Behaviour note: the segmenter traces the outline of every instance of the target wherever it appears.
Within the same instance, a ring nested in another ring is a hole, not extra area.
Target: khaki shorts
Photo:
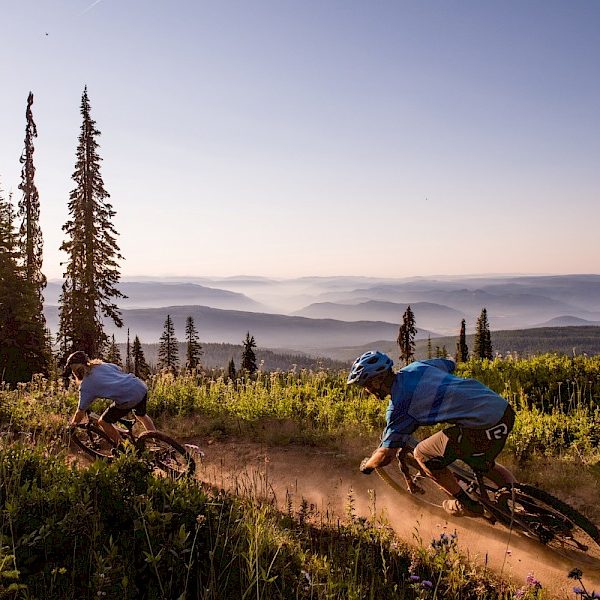
[[[463,461],[476,471],[487,472],[495,466],[495,459],[504,447],[506,440],[514,425],[515,413],[509,405],[500,420],[493,426],[486,429],[474,429],[456,425],[438,432],[420,442],[414,450],[414,456],[429,469],[434,470],[442,469],[458,459]]]

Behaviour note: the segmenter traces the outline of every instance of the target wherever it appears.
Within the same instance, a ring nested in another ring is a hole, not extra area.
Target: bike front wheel
[[[381,479],[397,492],[411,494],[418,500],[424,503],[438,508],[442,508],[443,501],[449,498],[449,495],[431,478],[424,473],[418,464],[412,453],[408,452],[403,454],[401,465],[398,460],[386,467],[382,467],[375,469]]]
[[[156,474],[176,479],[184,477],[193,476],[195,472],[195,461],[181,444],[169,436],[159,431],[146,431],[137,438],[136,446],[140,451],[148,454],[155,469]]]
[[[115,444],[100,427],[91,423],[75,426],[71,431],[71,440],[82,450],[92,458],[109,459],[113,458],[112,450]]]

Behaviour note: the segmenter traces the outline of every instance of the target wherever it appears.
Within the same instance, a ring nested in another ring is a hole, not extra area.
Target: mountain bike
[[[542,489],[529,484],[517,483],[500,487],[486,477],[484,473],[475,471],[459,460],[448,466],[466,492],[478,500],[484,508],[483,518],[492,525],[499,524],[539,542],[565,557],[594,562],[600,561],[600,532],[596,525],[575,509]],[[379,476],[396,491],[403,493],[408,492],[429,505],[441,508],[443,500],[448,499],[448,494],[424,472],[412,454],[418,440],[413,440],[397,453],[399,470],[394,468],[376,468]]]
[[[176,479],[195,475],[196,462],[193,456],[194,453],[201,459],[203,454],[197,447],[189,444],[184,446],[163,432],[157,431],[145,431],[138,436],[133,430],[136,421],[122,418],[115,423],[115,427],[123,439],[130,442],[136,451],[146,454],[150,459],[156,474]],[[71,428],[70,435],[73,442],[89,456],[96,459],[113,460],[118,453],[118,449],[113,440],[109,438],[98,423],[99,415],[88,411],[88,420]]]

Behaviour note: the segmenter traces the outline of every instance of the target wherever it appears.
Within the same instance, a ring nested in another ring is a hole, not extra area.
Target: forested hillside
[[[596,355],[600,353],[600,327],[594,326],[581,326],[577,327],[558,327],[495,331],[491,332],[493,352],[503,355],[516,353],[521,356],[531,356],[550,352],[569,355],[576,354]],[[329,358],[348,362],[366,350],[375,348],[388,353],[393,357],[398,356],[398,347],[396,343],[385,340],[380,340],[360,346],[332,348],[324,351]],[[452,336],[431,338],[431,351],[434,355],[445,348],[449,355],[454,357],[458,335]],[[415,355],[417,359],[428,358],[428,340],[415,340]],[[467,346],[472,351],[474,344],[474,335],[466,335]]]
[[[260,368],[266,371],[282,370],[287,371],[294,368],[315,370],[322,369],[338,370],[347,368],[347,362],[324,357],[311,356],[306,354],[283,351],[279,352],[258,348],[256,352],[257,362],[262,364]],[[229,362],[233,358],[236,368],[240,366],[243,349],[242,345],[219,343],[202,343],[201,365],[206,368],[221,368],[226,369]],[[145,357],[148,363],[152,366],[157,365],[159,344],[142,344]],[[179,350],[179,356],[184,357],[186,352],[186,343],[180,342],[178,346]],[[119,349],[123,358],[126,354],[126,344],[120,344]]]

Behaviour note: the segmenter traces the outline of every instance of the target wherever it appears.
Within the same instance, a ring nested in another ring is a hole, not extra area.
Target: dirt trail
[[[322,512],[329,510],[341,517],[345,515],[350,490],[354,501],[356,515],[369,516],[372,505],[368,489],[375,490],[375,508],[378,514],[383,512],[399,536],[413,542],[416,534],[426,543],[444,531],[457,531],[460,549],[478,564],[487,564],[489,568],[520,585],[531,571],[556,598],[575,598],[572,592],[573,582],[565,576],[573,566],[581,566],[588,589],[600,590],[600,567],[573,564],[538,544],[498,526],[492,526],[476,519],[449,519],[443,510],[427,506],[410,496],[396,493],[375,474],[363,476],[345,456],[321,449],[295,446],[269,447],[263,444],[234,440],[206,445],[204,440],[195,440],[207,453],[199,475],[204,480],[223,488],[245,493],[252,491],[275,498],[284,508],[290,495],[296,511],[304,498]]]

